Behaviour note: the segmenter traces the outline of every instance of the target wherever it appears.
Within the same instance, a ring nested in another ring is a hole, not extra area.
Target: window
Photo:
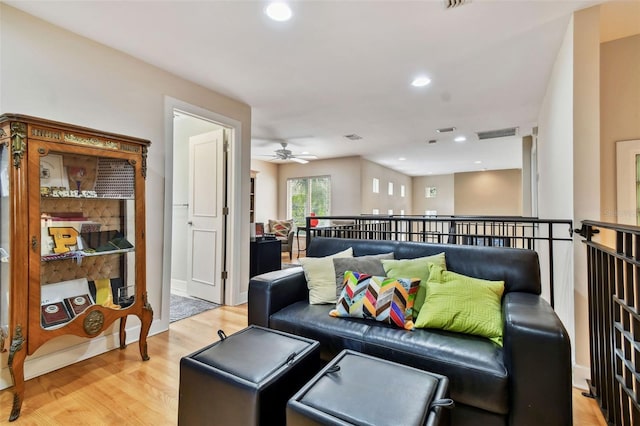
[[[377,178],[373,178],[372,185],[373,185],[372,189],[373,193],[379,193],[379,179]]]
[[[393,182],[389,182],[388,185],[388,195],[392,196],[394,193],[394,186]]]
[[[379,209],[375,208],[372,210],[372,214],[377,215],[379,214]]]
[[[287,218],[293,218],[294,222],[297,226],[306,226],[306,222],[305,218],[312,212],[317,216],[330,216],[331,184],[329,176],[321,176],[319,177],[314,177],[292,178],[287,180]]]
[[[401,185],[400,188],[400,195],[401,197],[405,197],[405,185]]]
[[[391,216],[394,214],[394,210],[393,209],[389,209],[388,211],[388,215]]]

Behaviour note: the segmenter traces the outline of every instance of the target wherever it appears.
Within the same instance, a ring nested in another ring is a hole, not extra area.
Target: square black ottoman
[[[287,407],[287,426],[332,425],[421,426],[425,425],[432,426],[440,425],[442,407],[454,404],[451,400],[445,398],[448,387],[448,378],[392,362],[344,349],[324,368],[289,400]]]
[[[180,374],[178,420],[178,425],[284,425],[286,420],[286,403],[291,396],[320,369],[319,342],[286,333],[253,325],[227,337],[223,335],[221,340],[181,359],[180,364]]]

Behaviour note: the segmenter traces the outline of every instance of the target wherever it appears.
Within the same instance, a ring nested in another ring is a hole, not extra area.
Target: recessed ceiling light
[[[416,78],[412,81],[411,85],[415,87],[423,87],[428,85],[431,81],[428,77],[424,76],[420,76]]]
[[[406,161],[406,158],[405,157],[401,157],[397,159],[400,161]]]
[[[292,16],[292,12],[290,7],[286,3],[282,2],[272,2],[266,7],[265,12],[271,19],[280,22],[288,21]]]
[[[478,160],[473,163],[475,164],[482,164],[482,161]]]
[[[455,142],[462,142],[466,141],[466,137],[463,136],[459,136],[454,139]]]

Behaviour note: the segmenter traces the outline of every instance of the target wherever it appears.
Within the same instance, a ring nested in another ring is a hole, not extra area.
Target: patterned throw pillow
[[[426,296],[426,283],[429,276],[429,268],[432,263],[440,266],[446,270],[446,266],[445,253],[443,252],[438,254],[430,256],[412,259],[382,260],[386,276],[394,278],[401,277],[415,277],[421,280],[420,286],[414,303],[413,312],[414,319],[416,319],[423,304]]]
[[[347,271],[345,275],[345,285],[334,310],[330,311],[330,315],[336,317],[346,317],[371,319],[400,327],[411,331],[415,327],[412,318],[412,308],[420,281],[419,279],[393,278],[363,274],[357,272]]]
[[[275,234],[276,237],[287,238],[290,231],[293,227],[293,220],[269,220],[269,228],[271,233]]]

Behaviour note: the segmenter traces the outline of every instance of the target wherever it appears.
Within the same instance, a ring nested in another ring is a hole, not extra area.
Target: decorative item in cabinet
[[[7,335],[10,342],[8,365],[14,384],[14,397],[10,420],[14,420],[19,416],[24,395],[24,363],[26,358],[53,338],[64,335],[75,335],[90,338],[97,337],[118,319],[120,348],[126,347],[126,318],[133,314],[140,319],[139,351],[143,360],[149,360],[146,341],[153,316],[146,289],[145,210],[145,187],[147,151],[150,141],[17,114],[5,114],[0,117],[0,332]]]

